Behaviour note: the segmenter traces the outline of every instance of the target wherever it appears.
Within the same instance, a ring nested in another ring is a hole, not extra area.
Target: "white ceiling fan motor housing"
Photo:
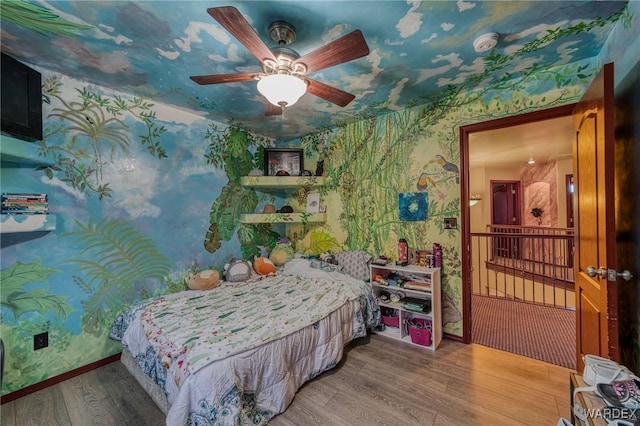
[[[480,36],[475,39],[473,43],[474,48],[476,52],[484,52],[488,51],[492,49],[497,45],[499,37],[499,33],[488,33]]]

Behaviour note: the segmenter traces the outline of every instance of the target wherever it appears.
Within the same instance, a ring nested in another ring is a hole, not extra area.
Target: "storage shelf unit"
[[[239,222],[247,224],[268,223],[304,223],[306,215],[306,223],[321,223],[326,221],[326,213],[320,213],[307,214],[303,213],[278,213],[262,214],[259,213],[255,214],[242,214]]]
[[[382,330],[375,333],[406,342],[416,346],[431,350],[436,350],[442,339],[442,318],[441,295],[440,268],[426,268],[414,265],[400,266],[391,264],[385,265],[377,265],[371,264],[370,269],[371,284],[380,306],[396,310],[399,320],[399,327],[387,326]],[[432,303],[430,312],[418,312],[404,308],[402,299],[397,302],[380,302],[380,294],[383,290],[391,294],[402,292],[406,298],[428,300]],[[427,346],[413,342],[406,323],[413,319],[425,319],[431,321],[431,344]],[[379,274],[383,277],[400,276],[403,282],[416,281],[423,283],[430,283],[430,288],[424,290],[415,290],[399,286],[385,285],[375,279]]]
[[[21,233],[46,232],[54,231],[56,228],[56,215],[50,214],[24,214],[20,215],[12,214],[0,214],[0,234]]]
[[[0,135],[0,159],[2,163],[14,163],[17,165],[29,166],[52,165],[54,164],[53,159],[39,156],[39,149],[40,147],[38,142],[30,142],[21,140],[5,135]]]
[[[320,176],[246,176],[241,178],[241,185],[245,187],[250,187],[263,190],[296,190],[299,188],[307,186],[311,188],[320,187],[326,183],[326,177]]]
[[[241,186],[253,188],[262,192],[275,193],[285,193],[289,191],[294,191],[304,187],[313,188],[318,188],[326,183],[326,177],[320,176],[246,176],[241,178]],[[241,215],[240,222],[246,224],[273,223],[296,224],[303,223],[321,223],[326,222],[326,213],[297,213],[250,213]]]

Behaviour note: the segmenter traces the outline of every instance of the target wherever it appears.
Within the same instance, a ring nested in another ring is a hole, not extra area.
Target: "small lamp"
[[[307,87],[306,83],[301,79],[295,76],[287,74],[273,74],[262,78],[258,81],[257,86],[258,91],[273,105],[283,107],[287,107],[296,103],[300,97],[306,93]]]
[[[469,206],[473,206],[477,204],[478,202],[482,200],[482,196],[479,194],[474,194],[470,196],[469,202]]]

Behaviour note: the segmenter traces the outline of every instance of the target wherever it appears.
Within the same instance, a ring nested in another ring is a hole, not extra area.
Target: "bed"
[[[123,341],[122,362],[165,413],[167,425],[208,425],[265,424],[273,417],[286,409],[301,386],[321,373],[336,366],[342,357],[344,345],[355,339],[366,336],[368,330],[381,324],[380,311],[369,283],[345,274],[322,262],[303,259],[290,260],[276,276],[237,283],[225,283],[216,289],[205,291],[187,291],[148,299],[127,309],[118,316],[111,330],[111,337]]]

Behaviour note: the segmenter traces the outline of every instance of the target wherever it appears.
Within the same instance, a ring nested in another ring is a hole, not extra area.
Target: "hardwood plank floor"
[[[569,369],[474,344],[466,345],[445,339],[435,353],[380,336],[373,335],[347,346],[342,364],[303,386],[288,409],[270,422],[272,426],[311,425],[394,425],[492,425],[555,425],[559,417],[569,417]],[[45,425],[83,426],[104,425],[163,425],[166,418],[119,361],[0,406],[0,417],[2,426]]]

